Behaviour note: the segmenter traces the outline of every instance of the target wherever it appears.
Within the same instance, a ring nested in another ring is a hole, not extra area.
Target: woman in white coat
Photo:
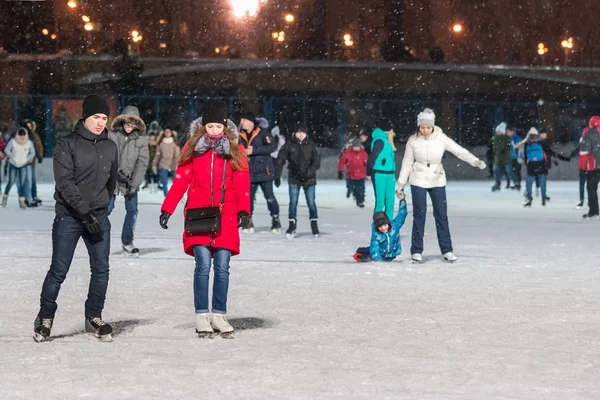
[[[397,197],[404,198],[404,187],[408,182],[411,187],[413,210],[413,224],[411,253],[413,262],[422,262],[424,228],[425,224],[428,192],[432,202],[439,246],[446,261],[453,262],[457,259],[453,253],[453,249],[447,216],[446,185],[446,177],[442,162],[445,151],[449,151],[462,160],[482,170],[486,168],[486,164],[444,134],[440,127],[435,126],[435,113],[430,109],[426,109],[417,116],[418,131],[410,137],[407,143],[397,187]]]

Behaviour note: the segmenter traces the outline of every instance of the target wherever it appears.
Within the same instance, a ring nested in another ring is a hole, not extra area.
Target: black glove
[[[280,187],[281,183],[281,179],[275,179],[274,181],[274,185],[278,188]]]
[[[240,211],[239,211],[237,215],[238,217],[238,228],[242,228],[246,226],[248,223],[250,219],[250,215],[244,210]]]
[[[168,228],[167,224],[169,219],[171,215],[165,211],[162,211],[160,216],[159,219],[159,223],[162,228],[166,230]]]
[[[339,180],[343,180],[343,172],[341,171],[339,172],[338,173],[338,178]]]
[[[137,192],[137,188],[133,187],[128,187],[125,194],[125,198],[126,200],[130,200],[135,196]]]
[[[42,163],[44,158],[42,157],[38,157],[38,163],[41,164]]]
[[[92,212],[89,212],[83,216],[83,223],[86,229],[89,233],[99,233],[100,231],[100,221],[96,215]]]

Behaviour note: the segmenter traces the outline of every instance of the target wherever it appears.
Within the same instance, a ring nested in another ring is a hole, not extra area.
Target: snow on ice
[[[50,184],[39,185],[44,205],[41,209],[19,210],[14,197],[0,213],[0,294],[3,306],[0,315],[0,399],[67,399],[86,398],[119,399],[462,399],[600,399],[600,316],[599,221],[582,221],[583,210],[573,210],[578,196],[576,182],[549,182],[551,201],[544,209],[536,197],[532,209],[522,209],[523,196],[515,191],[490,192],[489,182],[448,182],[450,225],[459,262],[451,265],[441,262],[432,215],[428,216],[424,265],[412,265],[409,260],[411,215],[402,231],[403,258],[388,264],[358,264],[350,257],[357,247],[368,245],[372,198],[363,211],[346,198],[342,182],[325,181],[318,184],[317,196],[322,234],[318,240],[311,237],[306,207],[301,205],[297,240],[271,234],[264,198],[257,204],[256,233],[242,237],[242,254],[232,260],[228,318],[237,329],[233,340],[195,338],[192,287],[193,259],[183,254],[181,241],[182,225],[181,207],[171,219],[168,232],[159,228],[158,219],[162,194],[142,193],[135,243],[142,250],[139,260],[123,257],[119,236],[125,209],[122,202],[118,203],[112,219],[111,275],[104,318],[115,326],[114,343],[91,341],[83,332],[83,309],[89,277],[87,255],[81,243],[62,289],[51,342],[38,344],[31,339],[41,286],[51,259],[52,189]],[[276,191],[282,206],[282,223],[286,229],[287,185]]]

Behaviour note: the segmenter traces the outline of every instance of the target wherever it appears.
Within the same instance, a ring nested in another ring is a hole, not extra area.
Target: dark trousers
[[[583,201],[585,197],[585,190],[587,178],[586,172],[580,170],[579,175],[579,193],[580,201],[584,202]]]
[[[360,262],[369,262],[373,261],[373,260],[370,254],[370,248],[368,247],[359,247],[356,251],[356,253],[361,255],[360,260]],[[386,262],[390,262],[394,260],[396,258],[383,258],[382,262],[383,261]]]
[[[41,294],[39,315],[43,318],[53,318],[57,309],[56,301],[62,284],[65,280],[71,264],[75,250],[80,238],[83,238],[88,251],[91,273],[88,295],[85,305],[85,318],[101,317],[104,306],[108,283],[109,273],[110,235],[111,226],[107,215],[100,216],[101,232],[97,234],[91,234],[86,231],[81,220],[69,215],[56,215],[54,221],[52,229],[52,263],[44,281]]]
[[[411,254],[421,254],[423,251],[423,241],[427,207],[427,194],[429,193],[432,202],[434,219],[435,219],[438,242],[442,255],[453,250],[447,214],[447,204],[445,187],[439,187],[427,189],[411,185],[411,190],[413,206],[413,222],[412,239]]]
[[[513,184],[518,187],[520,187],[522,176],[521,172],[522,170],[522,164],[519,163],[517,159],[513,159],[512,162],[512,176]]]
[[[587,182],[588,198],[589,214],[594,215],[599,215],[600,213],[598,199],[598,195],[597,191],[600,180],[600,170],[593,170],[586,173]]]
[[[361,179],[355,180],[349,179],[347,180],[348,184],[348,187],[358,203],[364,203],[365,197],[365,179]]]
[[[255,200],[258,187],[260,187],[262,191],[267,202],[267,205],[271,216],[279,215],[279,205],[276,198],[274,194],[273,185],[273,181],[266,181],[268,182],[255,183],[251,183],[251,214],[253,214]]]

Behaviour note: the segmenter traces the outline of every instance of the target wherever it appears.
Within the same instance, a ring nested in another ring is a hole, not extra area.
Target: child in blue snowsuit
[[[407,215],[407,208],[405,200],[401,199],[399,205],[399,212],[391,223],[386,213],[381,211],[374,214],[373,219],[370,246],[358,248],[353,257],[357,262],[386,261],[391,261],[401,254],[402,250],[400,238],[400,228],[404,225]]]

